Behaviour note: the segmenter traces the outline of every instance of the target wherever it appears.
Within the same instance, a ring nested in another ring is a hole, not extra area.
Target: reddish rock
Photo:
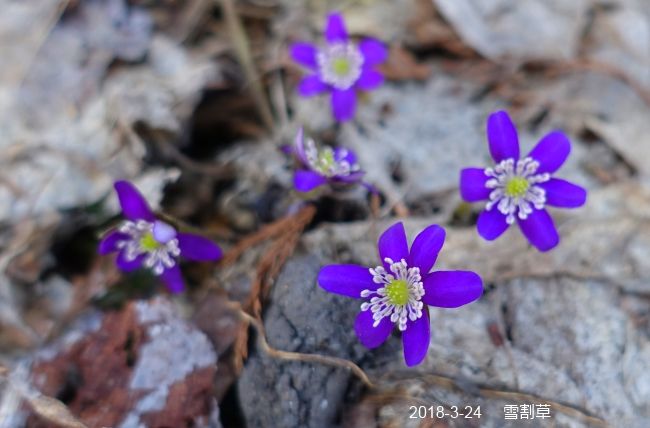
[[[84,333],[74,331],[58,343],[40,353],[32,364],[32,381],[43,394],[61,399],[77,417],[90,427],[209,427],[218,426],[218,410],[213,391],[213,381],[216,370],[217,355],[205,335],[179,317],[171,304],[161,297],[152,301],[132,303],[122,310],[104,314],[95,326]],[[30,428],[56,427],[31,414],[25,425]]]

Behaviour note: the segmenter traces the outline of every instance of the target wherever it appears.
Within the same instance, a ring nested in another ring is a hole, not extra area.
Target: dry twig
[[[390,373],[391,377],[397,378],[401,381],[405,379],[412,379],[449,390],[456,390],[486,398],[500,399],[510,401],[547,404],[553,409],[574,418],[582,420],[595,426],[604,427],[609,427],[608,423],[604,420],[577,406],[552,400],[530,393],[514,390],[510,390],[505,388],[501,389],[477,383],[470,383],[438,374],[400,372]]]
[[[340,358],[327,356],[316,354],[309,354],[284,351],[273,348],[269,345],[266,339],[263,325],[260,320],[248,314],[239,308],[239,313],[240,317],[252,325],[258,331],[258,342],[263,351],[271,357],[292,361],[309,362],[319,363],[332,366],[348,369],[358,377],[364,384],[370,388],[374,388],[375,386],[363,370],[359,366],[348,360]]]
[[[249,41],[234,4],[234,0],[219,0],[221,5],[226,23],[229,29],[236,54],[245,74],[246,80],[251,86],[251,91],[259,112],[260,116],[268,130],[272,130],[274,126],[274,122],[269,103],[263,87],[261,81],[259,74],[256,70],[250,48]]]
[[[277,275],[286,261],[293,252],[304,229],[312,221],[317,209],[312,205],[307,205],[294,215],[286,217],[273,224],[267,226],[231,251],[230,257],[226,256],[225,263],[232,263],[248,248],[274,236],[278,236],[262,257],[259,263],[249,296],[245,304],[246,309],[254,314],[255,318],[261,322],[261,315],[262,301],[268,294],[271,282]],[[242,331],[234,345],[234,367],[238,372],[243,366],[243,360],[247,357],[248,325],[242,325]]]

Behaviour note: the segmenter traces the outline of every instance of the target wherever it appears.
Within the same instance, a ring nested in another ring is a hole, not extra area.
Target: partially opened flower
[[[118,181],[113,185],[117,193],[125,220],[116,228],[108,232],[99,244],[99,254],[118,253],[116,263],[123,272],[130,272],[142,267],[148,268],[155,274],[161,277],[171,292],[176,293],[183,291],[184,283],[179,266],[179,257],[197,261],[215,261],[221,257],[222,251],[217,245],[205,238],[193,234],[177,232],[172,226],[156,218],[146,201],[133,185],[126,181]]]
[[[325,46],[319,47],[309,43],[294,43],[291,48],[291,55],[296,62],[310,69],[314,73],[303,78],[298,87],[299,93],[304,96],[312,96],[327,92],[331,92],[331,101],[333,114],[337,121],[342,122],[353,118],[356,107],[356,90],[368,91],[379,87],[383,82],[383,75],[374,68],[385,61],[387,57],[387,50],[383,43],[375,39],[369,38],[363,39],[357,44],[350,40],[342,16],[338,13],[331,13],[328,17],[325,33],[326,42]]]
[[[547,251],[555,247],[559,242],[559,236],[553,221],[546,209],[546,205],[564,208],[574,208],[582,206],[586,200],[586,190],[575,184],[552,176],[562,165],[568,157],[571,147],[568,138],[561,131],[553,131],[542,138],[526,157],[521,159],[517,132],[507,113],[501,110],[489,116],[487,126],[487,133],[490,153],[497,165],[493,168],[467,168],[462,170],[460,180],[461,197],[468,202],[487,200],[485,209],[480,215],[477,222],[477,228],[480,235],[487,240],[494,240],[516,221],[527,240],[540,251]]]
[[[430,323],[427,305],[448,308],[455,308],[477,300],[483,292],[482,279],[472,271],[442,271],[430,272],[443,245],[445,237],[444,229],[436,225],[431,225],[418,234],[409,250],[403,223],[399,222],[393,225],[382,234],[378,242],[379,256],[383,263],[373,268],[354,265],[330,265],[322,268],[318,277],[318,284],[327,291],[350,297],[365,299],[355,323],[355,331],[362,344],[369,348],[378,347],[386,340],[396,325],[402,333],[404,356],[407,366],[418,365],[426,355],[430,340]]]
[[[297,133],[292,151],[300,165],[294,175],[294,187],[301,192],[309,192],[320,186],[327,184],[352,184],[360,182],[364,174],[356,160],[356,154],[351,150],[343,148],[332,148],[328,146],[317,148],[313,138],[305,141],[302,128]]]

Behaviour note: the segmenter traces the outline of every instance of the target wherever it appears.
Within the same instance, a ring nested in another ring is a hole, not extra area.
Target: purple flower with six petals
[[[383,264],[373,268],[354,265],[329,265],[322,268],[318,277],[318,284],[327,291],[345,296],[365,299],[355,323],[355,331],[361,343],[368,348],[378,347],[388,338],[395,324],[402,333],[404,356],[407,367],[419,364],[425,358],[430,342],[430,323],[427,305],[448,308],[455,308],[477,300],[483,292],[482,280],[476,273],[469,271],[442,271],[430,272],[443,245],[445,237],[445,230],[437,225],[431,225],[419,233],[409,248],[403,224],[399,221],[384,232],[378,242],[378,251]]]
[[[567,136],[558,130],[545,135],[525,158],[520,159],[519,145],[517,131],[506,111],[498,111],[489,116],[487,126],[487,133],[490,153],[497,164],[494,168],[466,168],[461,171],[460,184],[461,197],[466,201],[471,202],[487,200],[486,208],[479,216],[477,223],[478,232],[485,240],[495,240],[512,224],[516,221],[527,240],[540,251],[547,251],[555,247],[559,242],[559,236],[552,219],[544,207],[548,205],[565,208],[574,208],[582,206],[586,200],[586,189],[562,179],[550,176],[559,169],[568,157],[571,147]]]
[[[118,227],[108,232],[99,244],[99,254],[118,252],[116,263],[123,272],[131,272],[143,266],[152,270],[155,275],[161,276],[171,293],[178,293],[184,290],[184,283],[177,259],[181,256],[189,260],[202,261],[215,261],[222,257],[222,251],[218,246],[209,240],[198,235],[177,232],[172,226],[156,218],[143,197],[132,184],[126,181],[118,181],[113,185],[117,193],[123,214],[127,218]]]
[[[304,140],[302,127],[297,133],[292,151],[300,164],[301,169],[296,170],[294,177],[294,187],[300,192],[308,192],[327,183],[334,184],[352,184],[360,182],[365,172],[361,170],[354,151],[343,148],[332,148],[328,146],[318,149],[312,139]]]
[[[314,74],[304,77],[299,85],[298,90],[302,96],[311,96],[320,94],[326,91],[331,92],[331,99],[333,114],[337,121],[342,122],[349,120],[354,116],[356,105],[356,89],[367,91],[375,89],[383,83],[383,75],[373,68],[387,59],[387,50],[383,43],[375,39],[370,38],[362,39],[358,45],[349,40],[348,34],[341,13],[331,13],[328,17],[325,33],[327,45],[321,48],[309,43],[296,43],[291,46],[291,55],[295,61],[315,72]]]

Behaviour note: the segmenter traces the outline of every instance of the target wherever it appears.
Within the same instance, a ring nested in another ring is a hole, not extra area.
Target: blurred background
[[[353,427],[650,426],[650,2],[646,0],[162,0],[4,0],[0,1],[0,367],[0,427]],[[437,222],[447,228],[447,241],[437,264],[440,269],[472,269],[485,278],[485,295],[479,302],[457,310],[431,309],[432,345],[423,365],[405,370],[398,334],[372,352],[359,345],[352,328],[359,303],[322,292],[314,282],[320,267],[331,262],[376,265],[375,238],[400,216],[411,238],[426,225]],[[572,139],[572,154],[558,175],[589,189],[588,203],[582,209],[552,212],[563,240],[555,250],[542,254],[529,247],[516,230],[489,244],[476,235],[475,220],[483,206],[463,204],[458,193],[459,170],[490,164],[484,128],[488,114],[499,109],[507,109],[518,127],[523,153],[552,129],[563,129]],[[173,298],[148,273],[119,274],[110,257],[96,256],[98,237],[118,220],[118,205],[111,186],[116,179],[131,179],[155,208],[165,212],[174,223],[198,228],[228,251],[220,265],[183,265],[189,291]],[[303,72],[287,55],[291,41],[321,42],[325,16],[334,9],[343,12],[351,35],[378,37],[390,46],[389,60],[382,67],[387,83],[361,98],[355,120],[340,126],[332,121],[327,97],[299,98],[294,89]],[[353,148],[380,197],[372,197],[363,189],[319,197],[310,208],[297,209],[291,165],[278,147],[291,142],[299,126],[320,142]],[[350,369],[327,359],[312,361],[303,353],[338,357],[360,366],[373,384],[370,388]],[[452,406],[481,408],[480,418],[435,417],[439,405],[450,415]],[[435,409],[413,419],[410,405]],[[550,409],[550,417],[529,416],[539,406]]]

